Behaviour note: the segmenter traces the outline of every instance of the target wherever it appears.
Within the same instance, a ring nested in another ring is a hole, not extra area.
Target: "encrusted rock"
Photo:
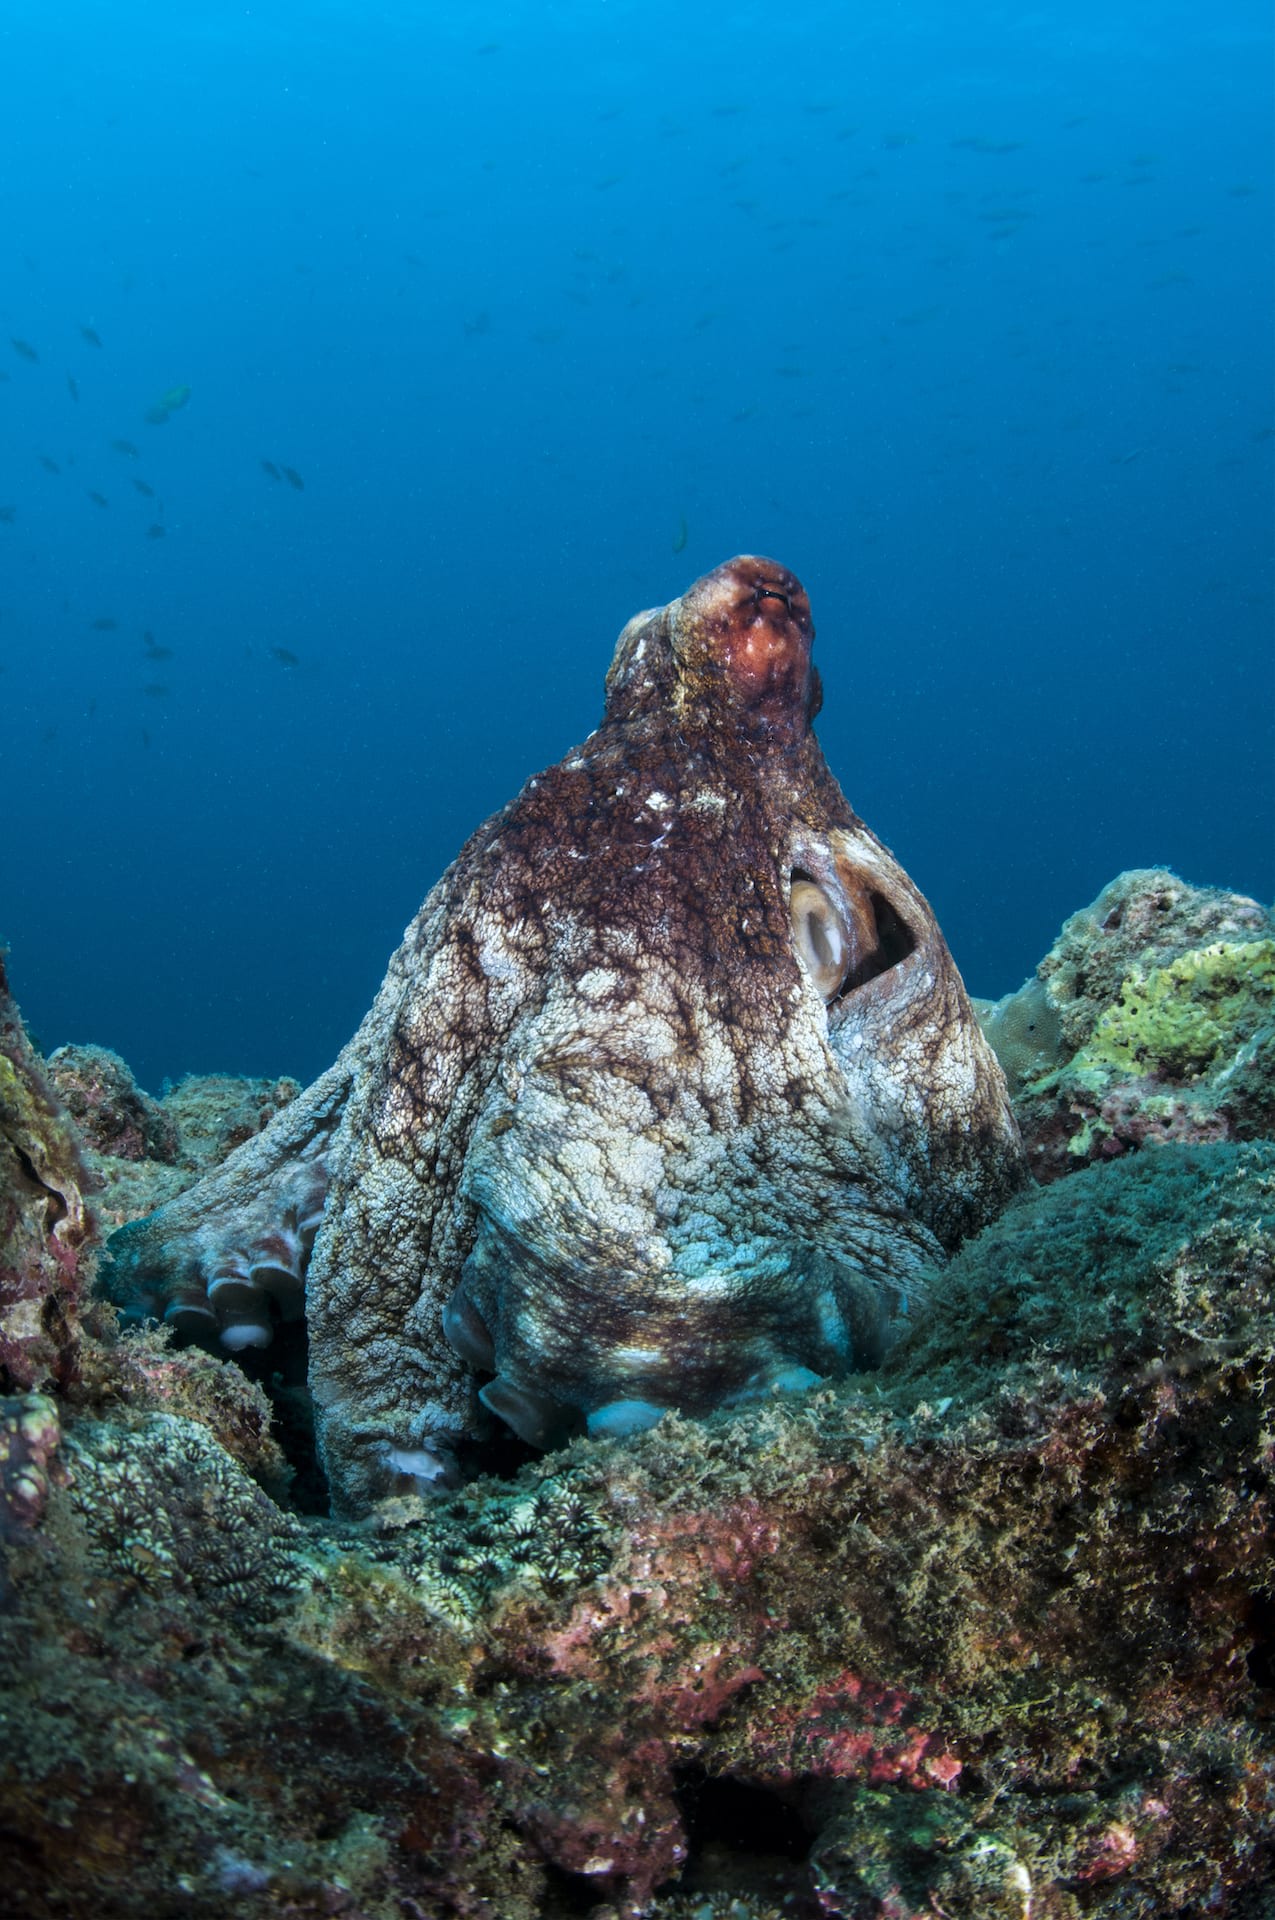
[[[63,1110],[28,1039],[12,998],[0,955],[0,1393],[70,1385],[76,1371],[79,1339],[79,1308],[84,1279],[83,1257],[95,1234],[84,1194],[90,1178]]]
[[[254,1078],[210,1074],[187,1076],[164,1093],[162,1104],[166,1116],[178,1131],[181,1164],[202,1173],[221,1163],[237,1147],[260,1131],[300,1093],[300,1084],[294,1078]]]
[[[177,1159],[178,1135],[176,1124],[159,1103],[137,1086],[131,1070],[119,1055],[104,1047],[65,1045],[49,1054],[46,1064],[49,1077],[88,1145],[99,1154],[131,1161],[147,1159],[170,1163]]]
[[[147,1130],[141,1134],[142,1151],[139,1155],[90,1135],[90,1144],[102,1182],[94,1209],[108,1232],[151,1212],[170,1201],[264,1127],[296,1097],[300,1087],[294,1079],[242,1078],[226,1075],[191,1075],[167,1089],[159,1102],[133,1088],[147,1115]],[[100,1049],[60,1049],[51,1059],[51,1064],[70,1056],[103,1054]],[[115,1138],[131,1148],[137,1137],[137,1129]],[[130,1086],[134,1085],[128,1067],[118,1062]]]
[[[633,1442],[579,1443],[499,1482],[384,1511],[377,1531],[295,1521],[232,1464],[200,1419],[119,1410],[72,1422],[65,1449],[72,1485],[50,1490],[42,1548],[15,1583],[3,1675],[16,1737],[0,1781],[0,1825],[28,1836],[7,1877],[36,1913],[54,1888],[106,1915],[139,1915],[177,1886],[198,1915],[322,1913],[343,1889],[350,1913],[551,1919],[563,1872],[617,1916],[766,1914],[1075,1920],[1184,1912],[1240,1913],[1270,1868],[1275,1816],[1272,1647],[1267,1614],[1275,1373],[1275,1146],[1175,1147],[1128,1159],[1024,1197],[933,1281],[929,1316],[878,1375],[699,1423],[671,1418]],[[786,1856],[777,1862],[749,1843],[787,1821]],[[105,1833],[148,1836],[110,1864]]]
[[[45,1394],[30,1394],[0,1401],[0,1550],[6,1540],[16,1538],[39,1523],[46,1505],[50,1486],[49,1465],[62,1440],[57,1404]]]
[[[0,1406],[0,1884],[10,1909],[38,1920],[1267,1920],[1275,1866],[1275,1143],[1169,1145],[1103,1159],[1017,1201],[943,1269],[927,1274],[912,1330],[877,1372],[696,1422],[673,1417],[630,1441],[580,1442],[430,1503],[409,1497],[381,1507],[374,1524],[302,1520],[284,1501],[261,1392],[228,1363],[75,1319],[76,1265],[64,1270],[47,1246],[51,1170],[69,1165],[64,1124],[27,1057],[4,1139],[44,1169],[34,1203],[12,1147],[0,1196],[7,1222],[32,1203],[43,1231],[25,1244],[67,1276],[40,1308],[75,1330],[74,1368]],[[1182,899],[1193,944],[1137,948],[1073,1045],[1126,1076],[1153,1013],[1160,1064],[1214,1077],[1261,985],[1260,939],[1203,923]],[[1210,947],[1243,947],[1196,1006]]]
[[[1253,1139],[1275,1132],[1275,915],[1243,895],[1189,886],[1164,869],[1122,873],[1089,908],[1067,920],[1054,946],[1025,986],[982,1012],[983,1025],[1005,1069],[1034,1173],[1044,1181],[1147,1145]]]

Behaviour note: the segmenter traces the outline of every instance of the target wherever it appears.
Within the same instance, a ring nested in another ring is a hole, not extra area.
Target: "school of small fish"
[[[171,385],[138,412],[144,425],[160,427],[185,410],[192,397],[192,385],[184,382]],[[165,518],[165,507],[154,486],[139,473],[130,473],[131,486],[142,500],[154,503],[142,530],[148,542],[167,540],[171,528]],[[295,466],[261,456],[257,462],[260,472],[300,494],[307,484]],[[58,480],[78,464],[76,451],[62,453],[60,458],[44,450],[35,456],[41,471]],[[132,463],[143,459],[143,446],[122,433],[107,440],[106,451]],[[27,338],[11,333],[8,342],[16,358],[31,368],[42,365],[42,351]],[[152,630],[141,631],[141,659],[152,664],[173,659],[174,648],[158,644]],[[301,667],[301,656],[286,646],[264,648],[264,656],[288,671]],[[90,632],[103,635],[126,631],[126,625],[113,614],[101,613],[87,622]],[[82,343],[100,353],[107,349],[101,334],[95,326],[84,321],[75,328]],[[100,512],[111,511],[112,499],[98,486],[83,486],[83,497]],[[70,401],[78,406],[87,382],[69,370],[64,381]],[[166,698],[173,690],[167,682],[142,682],[139,692],[152,700]],[[0,502],[0,527],[14,526],[19,518],[18,502]],[[150,746],[150,732],[141,730],[142,746]],[[0,381],[11,378],[8,369],[0,369]]]

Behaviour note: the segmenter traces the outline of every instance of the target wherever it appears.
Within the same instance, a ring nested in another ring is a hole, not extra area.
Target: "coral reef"
[[[151,1413],[132,1423],[82,1421],[66,1448],[71,1498],[85,1522],[87,1536],[115,1574],[130,1585],[187,1596],[206,1612],[249,1608],[255,1621],[270,1617],[285,1594],[301,1584],[299,1549],[303,1533],[241,1469],[203,1424],[169,1413]]]
[[[66,1285],[75,1362],[0,1406],[0,1870],[9,1910],[36,1920],[181,1915],[188,1920],[818,1920],[1269,1920],[1275,1847],[1275,1142],[1150,1142],[1023,1194],[926,1281],[907,1331],[877,1371],[619,1439],[581,1440],[429,1501],[403,1494],[359,1525],[296,1512],[264,1396],[232,1364],[74,1306],[83,1277],[38,1240],[46,1285]],[[1070,950],[1098,955],[1037,1054],[1052,1047],[1138,1085],[1149,1030],[1158,1067],[1215,1083],[1241,1054],[1261,1068],[1263,921],[1221,926],[1217,897],[1181,890],[1182,940],[1135,940],[1100,976],[1101,930],[1069,922]],[[76,1165],[66,1130],[27,1051],[25,1125],[47,1171]],[[1163,927],[1125,876],[1128,917]]]
[[[1149,1144],[1254,1139],[1275,1132],[1275,915],[1245,896],[1190,886],[1165,870],[1136,870],[1118,876],[1089,908],[1069,919],[1030,982],[992,1007],[980,1007],[982,1022],[1006,1073],[1034,1174],[1044,1181]]]

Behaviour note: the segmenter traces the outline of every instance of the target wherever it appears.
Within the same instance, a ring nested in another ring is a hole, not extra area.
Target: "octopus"
[[[957,1244],[994,1216],[1028,1176],[1004,1081],[925,897],[846,802],[812,731],[821,702],[809,601],[797,577],[771,560],[742,555],[697,580],[680,599],[628,621],[615,648],[600,727],[472,835],[409,926],[370,1011],[333,1066],[211,1175],[111,1241],[107,1288],[129,1310],[232,1354],[269,1345],[279,1323],[304,1317],[319,1450],[335,1513],[358,1516],[388,1497],[454,1485],[472,1448],[500,1422],[534,1447],[643,1430],[672,1409],[697,1417],[876,1365]]]

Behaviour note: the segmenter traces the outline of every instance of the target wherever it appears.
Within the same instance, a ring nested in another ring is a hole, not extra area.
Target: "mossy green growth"
[[[1272,1350],[1271,1277],[1275,1255],[1275,1141],[1240,1144],[1165,1145],[1024,1193],[936,1275],[928,1310],[888,1357],[877,1378],[899,1408],[920,1394],[930,1406],[950,1398],[967,1411],[1024,1382],[1035,1396],[1048,1369],[1059,1368],[1072,1383],[1163,1365],[1165,1355],[1189,1355],[1197,1368],[1207,1351],[1262,1370]]]
[[[1231,1060],[1262,1028],[1275,1023],[1275,940],[1250,942],[1217,942],[1183,953],[1167,965],[1149,970],[1136,969],[1125,981],[1117,1001],[1101,1014],[1092,1036],[1071,1062],[1070,1073],[1083,1081],[1087,1076],[1160,1077],[1186,1083],[1210,1074]]]

